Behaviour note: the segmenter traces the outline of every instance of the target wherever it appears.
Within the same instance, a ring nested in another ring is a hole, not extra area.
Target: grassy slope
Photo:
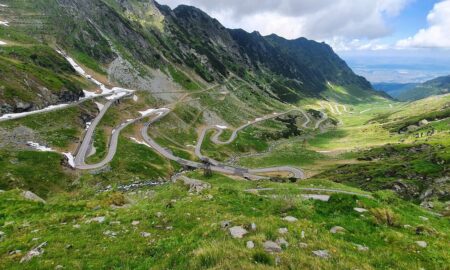
[[[114,193],[93,194],[84,196],[77,194],[55,196],[47,205],[24,201],[13,190],[0,195],[0,225],[14,220],[14,224],[2,226],[6,236],[0,244],[0,255],[4,269],[48,269],[60,265],[72,269],[97,269],[102,268],[149,269],[275,269],[275,260],[281,269],[301,268],[316,269],[347,269],[358,265],[360,269],[413,269],[423,267],[429,269],[444,269],[448,260],[449,227],[446,221],[434,217],[415,206],[386,193],[375,194],[375,199],[358,198],[350,195],[333,196],[330,203],[303,201],[294,196],[275,198],[267,198],[242,191],[258,185],[293,189],[299,185],[288,184],[239,182],[220,176],[206,179],[214,188],[199,195],[189,195],[186,188],[179,185],[165,185],[147,193],[129,194],[127,200],[132,203],[124,209],[112,209],[110,203],[122,204],[123,197]],[[252,231],[243,239],[232,239],[227,231],[219,227],[222,220],[230,220],[233,225],[248,225],[253,222],[257,225],[256,231]],[[8,255],[9,250],[27,250],[44,241],[49,243],[41,257],[25,264],[18,264],[21,255]],[[357,206],[373,209],[391,209],[396,220],[392,226],[384,225],[382,218],[376,218],[373,213],[358,214],[352,209]],[[274,255],[263,252],[262,243],[266,240],[275,240],[283,236],[289,243],[282,253]],[[312,250],[328,249],[332,257],[326,260],[313,257]],[[338,224],[348,230],[344,235],[332,235],[328,230]],[[86,225],[87,220],[97,216],[107,216],[104,224],[91,223]],[[295,223],[282,222],[283,215],[296,216],[300,220]],[[247,240],[253,240],[257,247],[252,250],[244,248]],[[289,229],[288,234],[282,236],[276,231],[283,226]],[[429,246],[424,249],[417,246],[414,241],[426,241]],[[369,246],[368,252],[357,251],[356,244]],[[150,238],[141,237],[141,232],[151,233]],[[116,237],[106,236],[106,232],[116,232]],[[141,221],[137,226],[130,225],[133,220]],[[418,216],[426,216],[430,221],[422,221]],[[300,242],[308,244],[306,248],[299,247]],[[335,185],[327,182],[321,182],[325,186]],[[306,181],[302,186],[311,186]],[[303,230],[306,238],[300,237]],[[407,223],[413,227],[404,228]],[[212,195],[211,200],[205,195]],[[73,228],[78,223],[80,228]],[[163,213],[159,218],[157,212]],[[39,240],[33,241],[36,236]]]

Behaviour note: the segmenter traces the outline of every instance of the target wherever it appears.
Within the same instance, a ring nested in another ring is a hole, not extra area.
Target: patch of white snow
[[[133,137],[130,137],[130,141],[131,140],[136,143],[142,145],[144,145],[151,148],[151,146],[145,142],[139,140]]]
[[[63,155],[67,157],[69,165],[73,168],[75,168],[74,155],[73,157],[72,153],[63,153]]]
[[[104,108],[104,104],[97,102],[94,103],[97,105],[99,111],[100,111]]]
[[[54,152],[54,150],[48,147],[40,145],[40,144],[35,142],[29,141],[28,140],[27,145],[37,150],[44,152]]]

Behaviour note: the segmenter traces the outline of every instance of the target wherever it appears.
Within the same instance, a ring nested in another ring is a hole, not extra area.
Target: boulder
[[[313,254],[314,255],[321,258],[325,258],[325,259],[330,257],[329,252],[326,250],[317,250],[312,252]]]
[[[203,182],[199,180],[189,178],[184,176],[180,176],[177,180],[181,180],[184,184],[185,185],[189,187],[189,192],[194,193],[200,193],[204,190],[212,188],[210,187],[212,186],[208,183]]]
[[[22,197],[26,199],[31,201],[43,203],[45,204],[47,202],[32,192],[30,191],[23,191],[22,193]]]
[[[33,258],[37,256],[39,256],[43,254],[44,253],[44,249],[43,249],[47,244],[47,242],[44,242],[29,251],[25,256],[21,258],[20,263],[28,262],[29,261]]]
[[[419,123],[419,126],[425,126],[429,124],[428,120],[424,119],[425,120],[421,120]]]
[[[333,234],[340,233],[344,233],[346,231],[343,227],[337,226],[335,226],[331,228],[330,231]]]
[[[361,245],[359,244],[355,244],[356,248],[357,246],[358,251],[360,251],[364,252],[369,250],[370,249],[366,246]]]
[[[290,216],[287,216],[282,219],[285,221],[290,222],[294,222],[298,221],[298,219],[294,217]]]
[[[239,226],[235,226],[229,229],[230,233],[233,238],[243,238],[245,234],[249,233],[243,227]]]
[[[427,247],[427,243],[424,241],[416,241],[416,243],[419,247],[426,248]]]
[[[263,246],[265,250],[265,251],[270,252],[277,253],[282,251],[282,248],[276,243],[272,241],[267,241],[265,242],[264,242]]]
[[[252,241],[247,241],[246,246],[248,249],[253,249],[255,246],[254,242]]]
[[[282,247],[283,247],[287,248],[289,245],[289,243],[283,238],[278,238],[276,241],[276,243],[280,245]]]

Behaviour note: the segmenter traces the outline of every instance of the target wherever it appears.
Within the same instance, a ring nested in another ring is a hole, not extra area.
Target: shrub
[[[375,208],[370,210],[374,218],[376,223],[380,225],[397,226],[398,224],[398,218],[394,212],[391,209],[387,208]]]
[[[253,259],[256,264],[274,265],[274,261],[272,257],[266,253],[264,252],[258,252],[253,255]]]
[[[113,193],[108,197],[107,201],[109,205],[122,206],[126,204],[127,202],[126,198],[125,197],[122,193]]]

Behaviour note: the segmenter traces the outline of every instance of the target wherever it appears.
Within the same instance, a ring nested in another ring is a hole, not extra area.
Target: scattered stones
[[[255,246],[254,242],[252,241],[247,241],[246,246],[248,249],[253,249]]]
[[[141,234],[140,235],[145,238],[147,238],[151,236],[151,233],[145,232],[141,232]]]
[[[423,221],[427,221],[430,219],[428,218],[423,216],[419,216],[419,218]]]
[[[211,185],[208,183],[203,182],[199,180],[189,178],[185,176],[181,176],[176,180],[180,180],[183,181],[184,185],[188,186],[189,188],[189,192],[192,193],[201,193],[203,190],[211,188]]]
[[[298,221],[298,219],[294,217],[290,216],[287,216],[282,219],[285,221],[290,222],[294,222]]]
[[[37,256],[39,256],[43,254],[44,253],[44,249],[43,249],[47,244],[47,242],[44,242],[29,251],[25,256],[21,258],[20,263],[28,262],[29,261],[33,258]]]
[[[162,217],[163,215],[163,213],[161,212],[157,212],[156,215],[158,218]]]
[[[257,227],[255,223],[251,223],[250,228],[253,232],[254,231],[258,228]]]
[[[312,252],[313,254],[314,255],[321,258],[325,258],[326,259],[330,257],[328,250],[317,250]]]
[[[75,224],[74,226],[73,224],[73,228],[78,229],[81,227],[79,224]]]
[[[333,234],[340,233],[344,233],[346,230],[342,227],[338,226],[334,226],[334,227],[330,229],[330,232]]]
[[[358,251],[365,252],[369,250],[370,249],[366,246],[361,245],[359,244],[355,244],[356,248],[357,246]]]
[[[284,238],[278,238],[276,241],[276,243],[280,245],[282,247],[286,248],[290,245],[289,244]]]
[[[26,199],[31,201],[43,203],[45,204],[47,202],[32,192],[30,191],[23,191],[22,193],[22,197]]]
[[[429,245],[424,241],[416,241],[416,244],[420,247],[425,248]]]
[[[239,226],[235,226],[229,229],[230,233],[233,238],[239,238],[239,239],[244,237],[244,235],[248,233],[243,227]]]
[[[132,226],[136,226],[140,224],[140,221],[133,221],[132,224]]]
[[[222,221],[221,224],[221,228],[224,229],[228,228],[231,224],[231,222],[229,221]]]
[[[363,213],[368,212],[368,210],[363,208],[354,208],[355,211],[359,213]]]
[[[267,241],[265,242],[264,242],[263,246],[265,250],[265,251],[270,252],[277,253],[282,251],[282,248],[276,243],[272,241]]]
[[[87,223],[97,222],[98,223],[104,223],[106,219],[106,217],[104,216],[99,216],[101,217],[96,217],[91,219],[86,222]]]
[[[308,247],[308,244],[306,243],[300,242],[299,245],[299,247],[304,249]]]
[[[283,234],[284,234],[288,233],[288,229],[286,228],[279,228],[278,231],[278,233]]]
[[[61,265],[58,265],[53,269],[58,270],[64,269],[65,268]]]

